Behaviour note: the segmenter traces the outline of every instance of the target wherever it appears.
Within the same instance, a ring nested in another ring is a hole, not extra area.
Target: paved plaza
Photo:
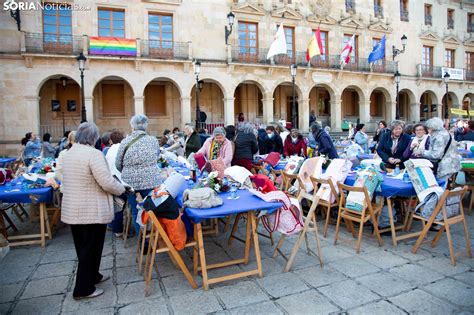
[[[268,239],[260,237],[264,278],[250,277],[210,286],[210,291],[203,291],[201,278],[197,277],[199,289],[193,290],[182,274],[174,266],[166,254],[158,254],[158,274],[154,273],[151,296],[144,298],[145,282],[137,270],[135,259],[136,237],[130,239],[125,248],[123,240],[113,238],[112,233],[107,233],[101,267],[103,274],[110,275],[112,279],[98,286],[105,290],[105,294],[95,299],[76,301],[72,299],[77,261],[69,226],[60,226],[53,238],[43,250],[38,246],[13,248],[0,263],[0,314],[209,314],[319,314],[340,313],[361,314],[474,314],[474,260],[463,255],[459,256],[457,266],[453,267],[450,263],[446,236],[442,238],[438,246],[432,249],[427,242],[416,255],[410,252],[414,240],[394,246],[388,236],[383,237],[385,246],[379,247],[374,238],[364,234],[361,253],[356,255],[353,243],[343,242],[333,246],[335,226],[330,226],[327,238],[321,238],[324,266],[321,270],[316,257],[307,255],[303,246],[298,254],[292,270],[287,273],[282,272],[285,261],[281,257],[271,258],[273,248]],[[237,258],[243,254],[243,244],[234,240],[231,246],[227,245],[228,233],[222,233],[217,237],[205,236],[205,247],[210,263],[224,259]],[[454,229],[454,244],[459,255],[466,244],[459,226]],[[255,261],[252,250],[250,265],[211,271],[210,277],[255,266]],[[474,232],[473,215],[468,215],[468,225],[472,243]],[[295,238],[291,236],[282,248],[288,254]],[[192,266],[191,251],[187,251],[183,255],[188,266]],[[31,223],[19,223],[20,228],[32,228]],[[351,236],[343,229],[344,240],[350,240]],[[243,234],[245,225],[241,222],[239,233]],[[315,250],[315,242],[310,239],[310,247]]]

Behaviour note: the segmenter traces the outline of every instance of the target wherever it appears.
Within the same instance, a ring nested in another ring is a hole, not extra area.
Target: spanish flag
[[[324,54],[320,32],[320,28],[318,27],[308,46],[307,51],[306,58],[308,62],[310,61],[312,57],[319,55]]]

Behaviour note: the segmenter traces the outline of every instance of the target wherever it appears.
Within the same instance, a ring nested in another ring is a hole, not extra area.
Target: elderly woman
[[[28,132],[22,140],[22,144],[23,142],[25,144],[25,148],[23,153],[23,157],[26,165],[28,166],[34,158],[40,157],[41,153],[42,145],[41,141],[34,132]]]
[[[244,167],[250,171],[252,167],[253,155],[257,153],[258,149],[258,145],[257,140],[255,136],[252,124],[245,122],[240,124],[237,134],[235,138],[235,149],[234,158],[232,164]]]
[[[356,127],[356,133],[354,137],[354,139],[355,143],[361,146],[361,147],[364,151],[364,153],[368,153],[368,136],[366,133],[365,124],[358,124]]]
[[[159,144],[157,138],[149,135],[146,132],[148,125],[148,118],[144,115],[139,114],[131,118],[130,124],[132,128],[132,133],[122,141],[118,150],[115,162],[117,170],[122,173],[122,180],[129,185],[144,198],[149,192],[160,184],[158,162]],[[130,195],[128,199],[135,229],[137,236],[140,228],[136,220],[138,210],[135,196]]]
[[[179,133],[175,134],[174,133],[172,138],[173,142],[169,147],[163,149],[166,153],[166,151],[171,152],[177,155],[178,156],[184,156],[184,151],[185,143],[184,136],[180,131]]]
[[[55,158],[56,148],[51,144],[52,138],[52,136],[48,133],[43,134],[42,152],[41,154],[43,158],[49,158],[53,159]]]
[[[428,150],[422,152],[421,156],[432,161],[435,167],[434,170],[437,178],[447,180],[453,174],[458,172],[461,168],[461,158],[457,151],[457,143],[449,133],[445,130],[443,122],[439,117],[429,119],[426,123],[426,126],[430,134],[430,141]]]
[[[318,122],[311,124],[311,132],[315,140],[318,144],[318,151],[319,155],[324,155],[331,159],[335,159],[339,157],[335,147],[331,138],[329,134],[321,128]]]
[[[307,147],[302,135],[299,133],[298,129],[294,128],[292,128],[290,133],[286,138],[284,141],[284,153],[285,157],[287,157],[295,155],[299,156],[306,157]]]
[[[377,148],[377,153],[383,161],[387,168],[394,169],[398,164],[400,168],[404,168],[403,162],[408,159],[403,156],[403,154],[411,141],[411,137],[408,135],[403,133],[404,126],[404,122],[399,120],[394,120],[390,125],[390,132],[385,132],[383,133]]]
[[[112,194],[119,195],[125,192],[125,188],[113,178],[103,154],[94,148],[94,145],[99,138],[99,131],[96,124],[85,122],[79,126],[76,135],[76,144],[64,155],[63,166],[64,171],[62,185],[63,197],[61,211],[61,220],[70,225],[77,255],[79,261],[73,295],[74,299],[91,298],[101,295],[104,291],[100,289],[96,289],[95,285],[111,278],[101,275],[99,271],[106,230],[106,224],[112,221],[114,214]]]
[[[425,125],[420,123],[414,125],[415,136],[407,147],[403,155],[405,159],[420,158],[425,150],[429,150],[430,137],[429,139],[428,131]]]
[[[226,138],[226,132],[224,127],[216,127],[213,131],[213,136],[207,139],[200,150],[197,152],[204,155],[207,160],[215,160],[219,158],[223,160],[225,167],[230,167],[233,157],[232,143]]]
[[[185,147],[185,155],[186,159],[191,153],[196,153],[201,147],[201,141],[200,137],[192,124],[186,124],[184,130],[185,136],[186,134]]]

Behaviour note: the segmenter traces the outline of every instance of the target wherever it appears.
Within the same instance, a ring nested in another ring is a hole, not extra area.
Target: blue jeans
[[[137,203],[135,194],[128,196],[128,203],[129,203],[132,215],[132,222],[134,225],[136,233],[136,235],[139,235],[140,227],[138,223],[136,223],[137,213],[138,215]],[[137,190],[134,192],[139,193],[144,198],[153,190],[151,189],[146,189],[144,190]]]
[[[113,233],[123,233],[123,209],[122,211],[116,212],[115,212],[113,221],[110,223]]]

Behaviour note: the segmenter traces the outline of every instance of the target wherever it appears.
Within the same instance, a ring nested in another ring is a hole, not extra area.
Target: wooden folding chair
[[[304,239],[306,244],[307,254],[310,255],[311,253],[309,247],[308,232],[313,232],[314,234],[317,247],[317,255],[322,269],[323,261],[322,257],[316,217],[315,212],[316,206],[312,206],[317,205],[319,201],[319,197],[314,198],[316,199],[311,200],[313,203],[308,213],[306,217],[303,217],[304,221],[304,225],[298,236],[298,238],[293,247],[290,256],[288,257],[279,249],[283,244],[287,236],[284,234],[282,234],[273,253],[273,258],[275,258],[279,253],[287,262],[284,268],[284,272],[288,272],[291,268],[294,262],[294,260],[301,245],[302,240]],[[300,193],[298,199],[301,206],[301,200],[305,198],[301,193],[301,191],[304,191],[304,188],[300,187]]]
[[[321,185],[325,184],[329,185],[330,195],[328,200],[319,199],[319,206],[325,207],[326,211],[325,216],[325,224],[324,228],[323,235],[326,239],[330,217],[331,207],[337,207],[339,203],[339,197],[332,180],[328,179],[321,179],[310,176],[310,179],[313,184],[315,195]],[[336,201],[331,202],[333,196]]]
[[[466,185],[463,189],[446,190],[439,200],[432,214],[429,219],[425,218],[415,213],[412,218],[421,220],[423,227],[422,231],[411,251],[415,254],[421,245],[433,223],[443,226],[442,227],[431,242],[432,247],[436,246],[444,231],[446,231],[452,266],[456,266],[456,260],[451,235],[450,226],[462,222],[466,241],[466,249],[467,257],[472,257],[470,240],[466,223],[462,201],[463,197],[467,190]],[[461,202],[459,202],[459,214],[447,218],[446,201],[453,197],[459,197]],[[441,210],[443,219],[440,221],[436,220],[436,217]]]
[[[290,186],[291,188],[293,184],[296,180],[297,180],[298,176],[297,174],[291,174],[284,171],[281,172],[282,180],[282,188],[281,190],[287,193],[289,193]]]
[[[148,213],[149,217],[149,221],[151,221],[151,230],[149,240],[148,252],[146,259],[144,276],[146,284],[145,293],[146,297],[150,294],[150,286],[155,258],[155,255],[159,253],[166,252],[169,254],[171,259],[181,270],[193,289],[197,289],[197,284],[194,279],[178,251],[174,247],[161,224],[153,212],[149,211]],[[185,245],[185,247],[194,247],[193,256],[194,268],[197,269],[198,261],[198,254],[199,250],[196,240],[188,240]]]
[[[338,183],[340,194],[340,199],[339,208],[336,226],[336,230],[334,242],[335,246],[338,240],[340,223],[342,217],[347,222],[355,222],[359,223],[359,229],[356,247],[356,253],[359,253],[363,234],[364,225],[369,219],[372,223],[374,228],[374,233],[380,246],[382,246],[383,242],[380,235],[378,227],[378,218],[383,206],[383,202],[380,204],[373,204],[366,187],[354,187],[345,185],[341,183]],[[364,195],[364,203],[362,211],[353,210],[346,207],[346,200],[345,191],[348,195],[350,192],[363,193]]]

